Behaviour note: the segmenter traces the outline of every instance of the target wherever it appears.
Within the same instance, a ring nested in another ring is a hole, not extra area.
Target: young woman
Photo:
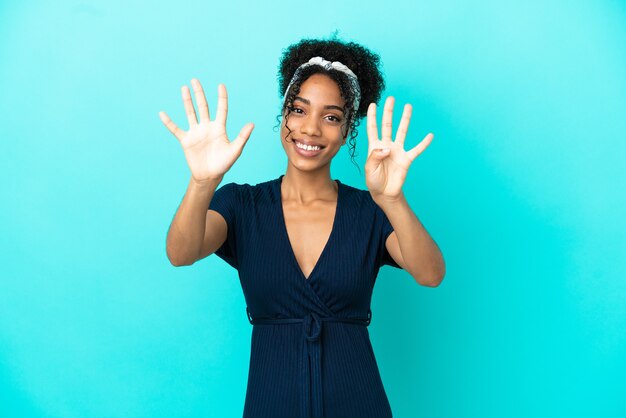
[[[406,104],[396,136],[392,139],[393,97],[387,98],[384,106],[380,139],[376,121],[376,106],[385,84],[378,68],[379,57],[360,45],[332,40],[304,40],[286,49],[280,63],[279,90],[283,98],[280,138],[288,160],[286,173],[279,178],[253,185],[232,182],[217,188],[226,173],[241,154],[254,126],[248,123],[231,143],[225,131],[227,112],[226,86],[219,84],[216,116],[212,121],[200,81],[192,80],[199,116],[195,112],[188,86],[181,88],[190,128],[186,132],[177,127],[163,111],[160,119],[181,143],[192,175],[186,193],[167,235],[167,254],[173,266],[190,265],[214,252],[237,270],[247,305],[248,320],[253,324],[249,373],[243,417],[300,418],[392,417],[391,409],[383,386],[367,329],[371,319],[370,302],[379,267],[386,264],[406,270],[420,285],[437,286],[445,275],[445,263],[437,246],[408,205],[402,189],[410,164],[430,143],[434,135],[429,134],[416,146],[405,152],[404,145],[412,108]],[[367,114],[368,156],[365,165],[367,191],[330,179],[330,163],[349,136],[353,150],[358,120]]]

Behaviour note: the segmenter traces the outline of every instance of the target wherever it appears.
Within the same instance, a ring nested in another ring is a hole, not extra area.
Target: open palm
[[[386,99],[383,111],[381,137],[378,137],[378,129],[376,119],[376,103],[370,103],[367,114],[368,156],[365,166],[366,176],[366,185],[374,199],[387,199],[391,200],[399,198],[402,193],[402,186],[405,181],[409,167],[415,158],[422,153],[431,142],[434,136],[431,132],[417,145],[408,151],[404,151],[404,143],[408,128],[413,107],[409,104],[405,105],[402,116],[396,135],[396,139],[392,141],[392,121],[394,98],[390,96]],[[382,152],[382,148],[389,148],[388,152]]]
[[[190,89],[186,85],[181,88],[183,101],[189,125],[189,130],[185,132],[174,123],[164,111],[159,113],[160,119],[168,129],[180,142],[193,177],[196,181],[200,182],[212,179],[221,179],[241,154],[254,126],[251,122],[246,124],[241,130],[238,136],[231,142],[228,138],[226,132],[226,122],[228,110],[228,98],[226,88],[222,83],[218,87],[218,100],[217,113],[214,120],[210,120],[209,110],[205,95],[199,80],[191,79],[201,120],[198,121],[191,97]]]

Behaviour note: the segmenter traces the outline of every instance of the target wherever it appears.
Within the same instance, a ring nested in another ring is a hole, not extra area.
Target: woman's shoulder
[[[344,189],[347,200],[353,205],[359,207],[365,207],[372,208],[375,204],[368,190],[349,185],[340,181]]]
[[[220,187],[225,187],[227,186],[234,189],[240,190],[261,189],[265,189],[270,187],[272,182],[276,180],[270,180],[254,184],[251,184],[242,180],[233,180],[235,181],[222,182]]]
[[[232,181],[225,183],[221,186],[227,188],[233,192],[237,193],[239,197],[245,200],[253,200],[257,201],[261,200],[277,198],[276,190],[279,185],[280,177],[271,179],[253,184],[245,181]],[[343,182],[339,180],[343,195],[343,203],[354,208],[376,210],[377,206],[373,200],[368,190],[359,188]]]
[[[254,184],[241,180],[231,181],[223,183],[219,188],[224,188],[231,192],[236,194],[239,198],[246,201],[253,200],[257,201],[262,200],[272,195],[273,187],[278,179],[272,179]]]

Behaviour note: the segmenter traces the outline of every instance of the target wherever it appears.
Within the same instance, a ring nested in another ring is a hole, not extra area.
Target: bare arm
[[[420,221],[408,205],[402,190],[410,165],[430,144],[434,136],[431,132],[417,145],[408,151],[404,149],[406,136],[412,111],[410,103],[405,105],[395,140],[392,139],[392,116],[395,99],[390,95],[385,102],[383,113],[381,135],[379,140],[376,116],[376,103],[370,103],[367,114],[368,150],[368,158],[366,162],[366,184],[374,200],[385,213],[394,230],[389,236],[385,243],[387,250],[397,264],[410,273],[417,283],[427,286],[435,287],[439,285],[445,275],[445,263],[441,252]]]
[[[226,88],[222,83],[218,87],[218,105],[215,119],[211,120],[208,106],[205,95],[199,80],[191,79],[199,111],[199,120],[194,108],[189,87],[183,86],[181,90],[182,98],[189,124],[189,131],[183,131],[173,122],[165,112],[158,112],[162,122],[181,144],[192,175],[185,195],[169,228],[166,241],[166,251],[168,259],[175,266],[190,265],[212,253],[226,241],[227,225],[221,214],[208,208],[218,186],[224,175],[239,157],[254,127],[252,123],[245,125],[233,141],[229,140],[226,133],[226,123],[228,107],[228,98]]]
[[[177,266],[190,265],[211,254],[221,246],[226,239],[227,226],[223,217],[215,211],[207,210],[220,181],[216,180],[210,180],[205,183],[197,183],[192,176],[185,195],[177,211],[168,231],[166,243],[166,254],[172,265]]]
[[[394,232],[390,234],[385,243],[387,250],[395,261],[414,278],[417,283],[424,286],[435,287],[439,285],[445,275],[445,263],[442,253],[435,242],[410,207],[403,194],[399,200],[386,203],[377,203],[385,213],[394,228]]]

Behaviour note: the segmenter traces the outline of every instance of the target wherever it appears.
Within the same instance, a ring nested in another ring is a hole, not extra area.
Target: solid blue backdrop
[[[404,102],[415,106],[406,144],[411,148],[430,131],[436,136],[430,146],[411,166],[404,188],[409,203],[439,245],[447,262],[447,275],[439,288],[419,287],[405,271],[382,268],[374,291],[371,339],[391,405],[396,417],[625,417],[624,378],[626,374],[626,231],[624,219],[626,172],[626,5],[618,0],[386,2],[340,2],[211,2],[33,1],[0,3],[0,123],[2,140],[0,194],[0,417],[241,417],[246,386],[251,332],[236,271],[214,255],[189,267],[173,268],[165,254],[165,235],[191,176],[179,144],[160,122],[158,112],[163,109],[185,130],[187,126],[179,89],[194,76],[203,81],[210,107],[215,111],[218,83],[226,83],[230,98],[228,132],[233,138],[249,120],[257,125],[243,153],[223,181],[255,184],[284,174],[287,162],[275,127],[280,104],[276,75],[282,49],[304,37],[329,37],[337,29],[340,39],[359,42],[380,54],[387,83],[385,94],[396,96],[395,131]],[[366,186],[344,147],[333,162],[332,176],[361,189]],[[363,170],[367,148],[363,121],[356,160]]]

